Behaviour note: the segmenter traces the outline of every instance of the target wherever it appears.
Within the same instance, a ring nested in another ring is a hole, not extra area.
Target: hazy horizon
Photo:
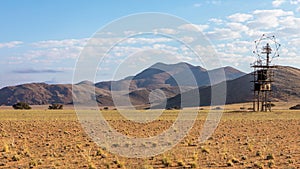
[[[296,1],[283,0],[253,1],[246,2],[230,0],[226,1],[217,0],[199,1],[164,1],[138,2],[134,1],[118,2],[112,1],[108,2],[90,1],[89,3],[65,1],[43,1],[38,3],[34,1],[22,2],[13,0],[0,2],[1,18],[3,25],[0,32],[0,53],[1,59],[0,63],[1,69],[0,75],[1,79],[0,88],[21,84],[34,82],[59,83],[71,83],[76,62],[78,57],[88,43],[91,37],[100,29],[122,17],[138,13],[152,12],[169,14],[184,19],[192,24],[179,25],[178,29],[166,27],[160,31],[168,35],[176,36],[180,30],[191,30],[194,26],[208,39],[220,62],[215,68],[222,66],[230,66],[249,74],[252,70],[250,64],[256,60],[256,56],[252,52],[255,46],[254,41],[260,38],[262,34],[275,35],[281,46],[279,51],[280,57],[274,59],[273,64],[290,66],[299,68],[300,62],[300,52],[298,48],[300,40],[300,3]],[[133,75],[155,63],[159,61],[161,53],[154,53],[160,50],[167,51],[167,56],[163,59],[172,63],[183,61],[206,68],[200,61],[195,60],[181,44],[161,36],[154,36],[144,35],[131,37],[120,44],[115,45],[110,54],[110,59],[106,60],[105,65],[98,67],[95,81],[111,80],[111,76],[122,63],[133,63],[127,72],[120,71],[119,78]],[[114,37],[112,32],[108,32],[103,42],[108,45]],[[139,59],[134,66],[133,61],[127,61],[132,56]],[[187,35],[183,38],[187,41],[193,41],[193,37]],[[147,64],[142,64],[141,60],[147,60]],[[125,34],[134,30],[126,30]],[[214,67],[210,64],[208,70]],[[136,52],[138,51],[148,51],[143,53]],[[147,52],[152,49],[156,51]]]

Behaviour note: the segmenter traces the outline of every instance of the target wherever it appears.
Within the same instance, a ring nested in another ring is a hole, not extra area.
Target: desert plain
[[[197,111],[198,115],[194,125],[186,136],[172,149],[156,156],[144,158],[129,158],[110,153],[105,147],[100,147],[86,134],[78,120],[75,111],[72,106],[66,107],[62,110],[47,110],[47,106],[33,106],[33,110],[14,110],[9,107],[1,106],[0,111],[0,168],[86,168],[90,169],[97,168],[143,168],[147,169],[154,168],[247,168],[272,168],[295,169],[300,168],[300,110],[288,110],[288,107],[296,103],[274,103],[277,105],[272,112],[253,112],[245,110],[251,103],[242,104],[226,105],[219,124],[214,133],[204,142],[199,142],[198,138],[208,113],[209,107],[204,107],[200,110],[192,108],[181,110],[188,112]],[[118,111],[111,108],[107,110],[103,110],[102,114],[112,127],[122,134],[134,137],[149,137],[154,136],[169,128],[177,117],[178,110],[167,110],[157,119],[151,122],[143,124],[130,121],[121,116]]]

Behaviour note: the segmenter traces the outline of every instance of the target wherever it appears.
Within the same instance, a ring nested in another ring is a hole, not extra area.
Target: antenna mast
[[[272,103],[271,104],[272,84],[274,76],[274,72],[273,70],[278,67],[274,65],[271,65],[272,59],[276,57],[279,57],[278,50],[280,46],[280,45],[276,40],[275,36],[270,37],[263,34],[261,38],[259,40],[255,41],[255,51],[252,52],[257,56],[257,60],[252,64],[252,66],[254,70],[252,74],[253,76],[253,111],[271,111]]]

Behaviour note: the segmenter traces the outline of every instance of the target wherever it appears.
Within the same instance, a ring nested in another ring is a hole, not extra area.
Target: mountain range
[[[211,86],[197,88],[171,98],[167,99],[166,107],[180,107],[181,99],[184,98],[184,107],[196,106],[200,106],[213,105],[211,101],[212,93],[211,94],[212,89],[223,94],[226,90],[225,96],[226,96],[225,104],[240,103],[249,102],[253,100],[253,84],[250,82],[254,79],[251,73],[235,79],[224,82],[219,83]],[[300,100],[300,69],[295,68],[287,66],[278,66],[274,71],[275,82],[272,85],[272,91],[271,99],[274,101],[283,101]],[[196,92],[200,92],[200,97],[199,104],[194,102],[193,103],[194,98],[190,97]]]
[[[116,81],[105,81],[97,83],[86,81],[81,82],[75,85],[77,87],[87,89],[91,91],[95,91],[95,98],[100,106],[115,106],[112,97],[112,92],[116,93],[117,97],[122,100],[123,97],[129,97],[132,104],[136,106],[141,105],[149,105],[151,103],[158,105],[166,101],[167,107],[172,107],[177,106],[181,102],[181,98],[186,98],[185,102],[187,106],[195,106],[190,104],[194,103],[193,93],[200,92],[200,100],[199,105],[210,105],[211,89],[217,89],[226,83],[226,103],[237,103],[251,101],[252,97],[251,89],[253,85],[249,82],[254,78],[250,75],[231,67],[224,67],[211,70],[207,70],[199,66],[196,66],[182,62],[175,64],[171,64],[157,63],[133,76],[129,76],[123,79]],[[72,91],[72,84],[57,84],[33,83],[13,86],[5,87],[0,90],[0,105],[11,105],[17,102],[26,102],[33,105],[49,104],[54,103],[73,104]],[[273,96],[275,100],[296,99],[300,99],[300,70],[292,67],[279,66],[275,71],[275,81],[273,87],[274,94]],[[162,100],[162,98],[167,98],[167,100]],[[183,96],[191,96],[189,97],[181,97]]]

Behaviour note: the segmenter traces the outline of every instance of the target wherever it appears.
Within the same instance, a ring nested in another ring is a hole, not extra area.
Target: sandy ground
[[[145,158],[126,158],[111,153],[105,148],[98,147],[84,131],[77,119],[75,112],[71,109],[53,111],[47,110],[41,106],[28,111],[5,109],[0,110],[0,168],[120,168],[288,168],[300,168],[300,111],[276,110],[272,112],[261,112],[257,113],[249,112],[240,112],[228,110],[223,114],[221,121],[212,136],[206,141],[201,144],[198,140],[207,115],[207,111],[200,111],[197,119],[193,127],[187,135],[172,149],[162,154],[156,156]],[[154,136],[169,128],[172,124],[177,116],[175,111],[166,111],[159,119],[149,123],[144,124],[136,123],[126,120],[115,111],[109,110],[103,113],[110,125],[122,134],[134,137],[145,137]],[[230,106],[239,108],[241,104]],[[288,106],[280,106],[283,108]]]

